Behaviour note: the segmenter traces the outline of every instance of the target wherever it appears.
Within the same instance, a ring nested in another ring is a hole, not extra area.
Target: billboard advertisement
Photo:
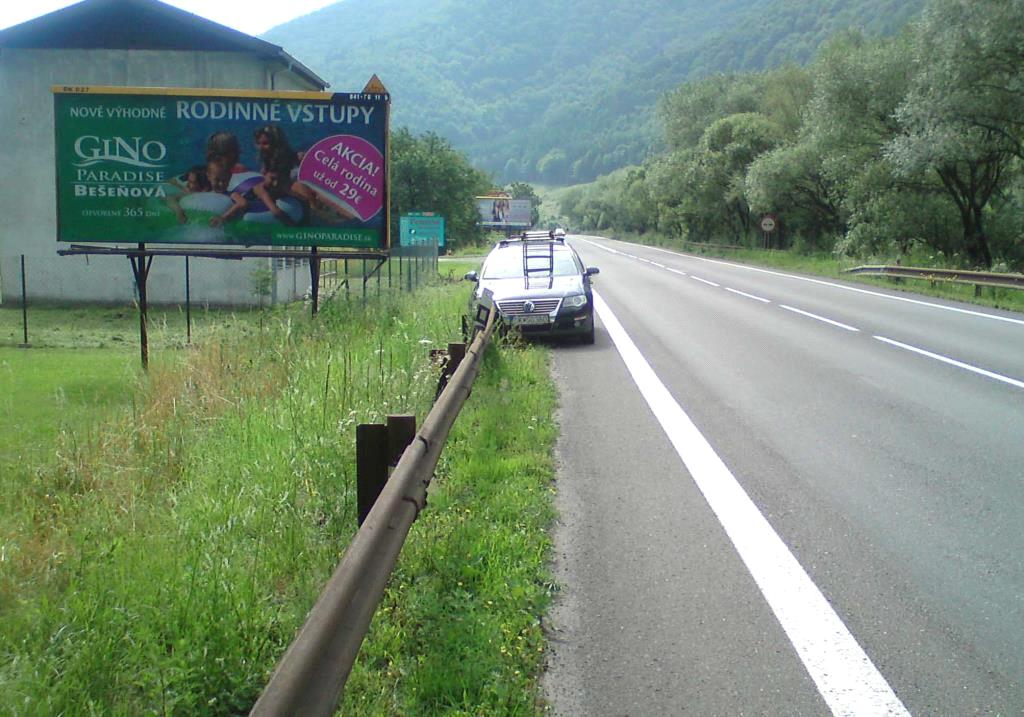
[[[532,201],[524,199],[512,199],[502,196],[476,197],[481,226],[490,227],[527,227],[531,226]]]
[[[433,240],[439,248],[445,247],[445,218],[434,212],[411,212],[400,217],[400,245],[407,246],[429,243]]]
[[[388,124],[389,98],[388,94],[242,91],[231,90],[54,86],[58,231],[58,241],[345,247],[383,250],[388,244]]]

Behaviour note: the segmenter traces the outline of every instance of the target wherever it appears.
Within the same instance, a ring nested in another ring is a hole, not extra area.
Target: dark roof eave
[[[279,46],[156,0],[84,0],[84,1],[0,31],[0,48],[21,49],[139,49],[201,51],[233,51],[253,54],[264,59],[270,59],[283,63],[305,80],[323,89],[329,86],[327,82]],[[84,25],[109,19],[111,13],[123,9],[135,13],[136,17],[148,19],[151,35],[142,37],[119,34],[120,41],[115,45],[104,46],[89,39],[83,42],[80,30]],[[155,33],[153,22],[157,22],[162,27],[164,22],[168,22],[177,41],[166,42],[166,36]]]

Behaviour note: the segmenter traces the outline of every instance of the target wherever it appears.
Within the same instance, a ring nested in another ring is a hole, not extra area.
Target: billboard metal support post
[[[20,257],[21,281],[21,297],[23,325],[23,347],[28,347],[29,343],[27,321],[27,296],[26,273],[26,259],[24,253]]]
[[[148,323],[147,284],[148,275],[153,260],[153,256],[147,256],[144,242],[138,245],[139,254],[129,256],[139,295],[140,329],[140,340],[141,362],[144,370],[148,370]]]
[[[317,253],[317,247],[311,248],[310,261],[311,291],[312,316],[316,316],[318,312],[319,286],[320,280],[320,259]]]
[[[190,259],[187,255],[185,258],[185,292],[186,316],[187,338],[187,344],[191,344],[191,313],[190,290]]]

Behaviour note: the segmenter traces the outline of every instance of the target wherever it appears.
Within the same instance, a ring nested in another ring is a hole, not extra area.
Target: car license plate
[[[512,318],[512,323],[516,325],[545,325],[551,322],[550,316],[546,314],[527,314],[525,315],[514,315]]]

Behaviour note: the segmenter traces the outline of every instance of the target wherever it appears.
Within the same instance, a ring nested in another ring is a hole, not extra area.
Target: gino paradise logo
[[[163,166],[162,161],[167,157],[167,147],[157,140],[145,140],[141,137],[116,137],[103,138],[93,135],[85,135],[77,138],[74,144],[74,152],[82,160],[73,164],[77,167],[89,167],[101,162],[114,162],[140,168],[157,168]]]

